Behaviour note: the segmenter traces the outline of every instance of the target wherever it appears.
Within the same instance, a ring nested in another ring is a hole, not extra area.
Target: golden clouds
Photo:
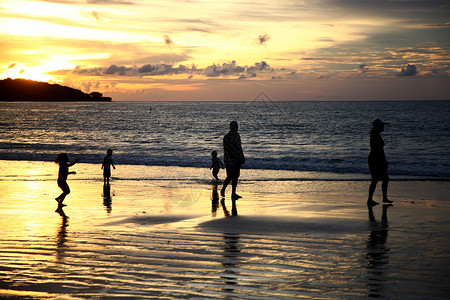
[[[369,78],[391,80],[408,64],[417,67],[410,77],[433,76],[449,76],[449,46],[442,43],[448,35],[447,19],[439,6],[425,1],[415,1],[415,9],[409,9],[407,1],[373,4],[366,1],[331,0],[311,1],[250,1],[190,1],[181,3],[170,0],[158,3],[147,1],[50,1],[4,0],[1,5],[0,34],[2,53],[0,60],[0,78],[10,77],[31,76],[64,82],[84,88],[99,85],[106,92],[112,89],[141,89],[142,85],[156,89],[184,91],[198,91],[208,85],[229,84],[229,80],[239,80],[240,91],[258,82],[291,90],[293,98],[297,97],[301,81],[324,79],[336,80],[352,78],[365,80]],[[262,61],[270,65],[270,72],[247,72]],[[426,13],[417,14],[418,8],[423,7]],[[440,24],[444,26],[429,26],[425,24]],[[236,69],[231,67],[234,61]]]

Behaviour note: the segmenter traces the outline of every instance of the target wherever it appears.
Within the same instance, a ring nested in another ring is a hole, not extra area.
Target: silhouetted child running
[[[59,164],[58,180],[57,181],[58,185],[62,190],[63,191],[61,195],[54,199],[58,202],[59,207],[60,206],[66,206],[62,204],[62,203],[66,196],[70,193],[70,189],[67,183],[67,178],[69,174],[76,174],[76,172],[69,172],[69,168],[78,162],[78,159],[74,159],[76,160],[70,164],[68,156],[66,153],[60,153],[55,159],[55,163]]]
[[[114,163],[113,162],[112,155],[113,151],[110,149],[107,150],[107,154],[104,158],[102,165],[104,179],[104,183],[107,184],[109,184],[109,180],[111,176],[111,166],[115,169]]]
[[[217,180],[219,180],[218,175],[219,172],[222,167],[223,170],[224,166],[224,165],[222,161],[217,157],[217,153],[216,151],[212,151],[211,155],[212,157],[212,163],[210,169],[214,170],[212,172],[213,177]]]

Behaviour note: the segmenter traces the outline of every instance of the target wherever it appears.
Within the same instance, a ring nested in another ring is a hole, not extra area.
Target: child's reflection
[[[105,183],[103,187],[103,195],[102,193],[103,200],[103,205],[105,206],[107,213],[111,213],[112,209],[112,204],[111,189],[109,183]]]
[[[219,200],[218,187],[217,183],[214,183],[212,186],[211,204],[211,212],[213,217],[216,217],[217,213],[217,209],[219,204]]]
[[[57,207],[59,208],[55,211],[61,216],[61,225],[58,230],[57,234],[56,247],[56,256],[58,260],[60,260],[64,258],[65,251],[67,247],[65,244],[67,240],[68,233],[67,229],[69,221],[69,217],[65,214],[63,208],[61,207]]]

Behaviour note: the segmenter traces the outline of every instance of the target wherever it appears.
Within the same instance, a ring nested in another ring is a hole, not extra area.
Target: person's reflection
[[[56,258],[59,260],[63,259],[65,255],[65,251],[67,247],[65,244],[67,240],[67,229],[69,221],[69,218],[65,213],[61,205],[56,211],[61,217],[62,221],[57,233],[56,248]]]
[[[219,197],[217,183],[212,184],[211,206],[212,217],[216,217],[218,208],[219,206]],[[238,215],[237,211],[236,200],[232,200],[232,210],[230,215],[230,213],[226,206],[224,197],[221,198],[220,203],[224,212],[225,217],[236,216]]]
[[[388,204],[383,206],[382,215],[382,221],[380,222],[376,220],[373,210],[373,206],[368,205],[370,225],[371,229],[366,244],[367,251],[366,258],[368,262],[367,266],[369,291],[368,292],[368,297],[383,297],[384,283],[388,279],[385,275],[389,261],[389,256],[388,256],[390,249],[386,246],[388,235],[388,222],[387,209],[393,205]]]
[[[111,213],[112,209],[112,202],[111,191],[109,183],[105,183],[103,187],[103,192],[102,197],[103,195],[103,205],[105,206],[107,213]]]
[[[212,185],[211,205],[211,209],[212,217],[216,217],[219,204],[219,198],[217,182]]]
[[[221,276],[225,281],[227,285],[223,290],[231,293],[234,289],[233,285],[237,285],[238,271],[239,259],[239,255],[241,251],[239,242],[240,236],[236,233],[224,233],[224,245],[223,260],[222,264],[224,268],[224,271]]]
[[[233,216],[237,216],[238,215],[237,211],[236,200],[232,200],[232,210],[231,215],[227,208],[225,204],[225,198],[222,198],[221,201],[221,205],[225,215],[227,217]]]
[[[236,271],[239,260],[238,256],[240,252],[239,241],[240,236],[236,233],[225,233],[224,236],[225,243],[224,248],[224,253],[223,255],[224,259],[222,263],[224,267],[224,271],[221,277],[225,279],[225,283],[228,285],[237,285],[237,277],[238,273]],[[237,216],[236,200],[232,200],[232,210],[231,215],[225,204],[225,198],[222,198],[220,202],[224,213],[225,217],[232,217]],[[227,287],[222,290],[229,292],[231,292],[235,289],[232,287]]]

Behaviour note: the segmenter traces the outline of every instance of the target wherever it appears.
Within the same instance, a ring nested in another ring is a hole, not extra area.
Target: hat
[[[373,125],[374,127],[377,126],[388,125],[391,123],[387,122],[384,122],[379,119],[377,119],[373,121]]]

